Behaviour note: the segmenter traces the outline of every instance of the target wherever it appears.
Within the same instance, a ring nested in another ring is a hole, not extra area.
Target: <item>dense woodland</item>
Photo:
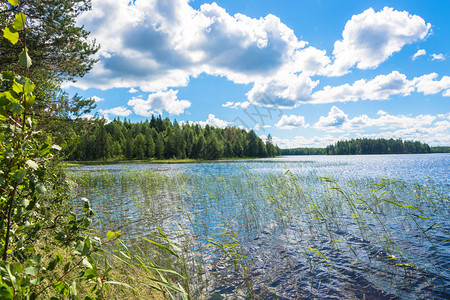
[[[403,141],[400,139],[372,139],[365,138],[361,139],[354,139],[347,141],[340,141],[332,145],[330,145],[325,148],[304,148],[282,149],[281,152],[282,155],[347,155],[370,154],[407,154],[441,152],[448,152],[448,147],[434,147],[432,148],[427,144],[416,141]]]
[[[429,145],[416,141],[404,141],[400,139],[370,139],[365,138],[361,139],[353,139],[349,141],[340,141],[332,145],[327,146],[325,149],[326,154],[331,155],[344,155],[367,154],[403,154],[426,153],[430,153],[431,151]]]
[[[155,158],[160,159],[176,158],[180,159],[189,158],[213,160],[223,158],[254,157],[272,157],[280,154],[280,149],[272,143],[271,137],[264,141],[256,135],[254,131],[247,131],[234,127],[218,128],[207,125],[204,128],[197,124],[179,124],[176,120],[171,122],[169,118],[165,118],[152,116],[150,120],[144,122],[136,123],[118,119],[106,124],[100,120],[96,122],[89,122],[90,126],[85,126],[71,132],[71,138],[65,150],[66,158],[73,161],[119,159],[135,159],[142,160]]]
[[[322,155],[326,154],[325,152],[325,148],[315,148],[303,147],[299,147],[301,148],[282,149],[281,150],[281,155]]]

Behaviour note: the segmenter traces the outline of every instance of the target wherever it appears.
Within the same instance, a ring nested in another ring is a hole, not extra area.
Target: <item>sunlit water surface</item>
[[[69,168],[75,177],[107,173],[109,182],[91,181],[77,192],[90,199],[96,212],[97,227],[102,231],[122,229],[125,239],[130,241],[151,233],[157,225],[180,243],[189,240],[191,254],[201,260],[203,276],[211,279],[203,281],[195,292],[207,298],[220,299],[224,298],[307,299],[314,297],[321,299],[419,299],[429,298],[444,299],[449,298],[450,280],[449,261],[450,255],[449,185],[450,155],[446,154],[424,155],[310,156],[287,156],[276,158],[193,164],[122,164]],[[376,187],[369,184],[388,180],[398,180],[405,189],[392,192],[396,200],[421,210],[400,208],[389,203],[375,205],[370,213],[361,202],[355,206],[359,219],[336,186],[353,199],[368,197]],[[247,258],[238,260],[243,268],[233,267],[232,253],[224,253],[210,242],[230,242],[230,231],[237,236],[239,253]],[[141,181],[139,175],[151,171],[175,180],[157,181],[150,188],[149,181]],[[411,212],[421,216],[426,218],[411,217]],[[181,227],[184,233],[183,239],[179,239]],[[324,181],[321,176],[330,178]]]

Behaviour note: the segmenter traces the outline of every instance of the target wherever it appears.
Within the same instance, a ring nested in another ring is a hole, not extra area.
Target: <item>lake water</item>
[[[90,199],[97,214],[96,220],[99,230],[121,229],[130,245],[141,237],[154,237],[157,227],[186,249],[191,271],[199,276],[191,283],[194,298],[233,299],[247,298],[272,299],[307,299],[315,297],[321,299],[421,299],[428,298],[445,299],[449,297],[450,274],[449,270],[450,246],[449,236],[450,154],[426,154],[420,155],[312,156],[285,156],[276,158],[193,164],[122,164],[69,168],[79,186],[77,193]]]

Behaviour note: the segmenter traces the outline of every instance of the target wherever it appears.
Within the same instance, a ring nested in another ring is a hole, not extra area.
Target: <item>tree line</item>
[[[359,139],[355,139],[344,141],[339,141],[324,148],[304,148],[282,149],[281,152],[282,155],[348,155],[371,154],[407,154],[424,153],[439,152],[434,150],[435,147],[431,148],[428,144],[417,141],[404,141],[400,139],[382,139],[384,138],[374,139],[363,138]],[[439,151],[443,152],[449,147],[439,147]]]
[[[272,157],[280,154],[280,149],[272,143],[270,134],[265,142],[252,130],[248,131],[234,127],[219,128],[207,125],[203,127],[197,124],[179,123],[166,118],[152,116],[150,120],[135,123],[117,118],[108,124],[101,120],[91,121],[84,126],[74,127],[71,131],[70,138],[64,150],[66,159],[71,161],[135,159],[139,160],[152,159],[167,159],[172,158],[181,159],[188,158],[213,160],[223,158],[256,157]]]
[[[303,147],[299,147],[301,148],[282,149],[281,150],[281,155],[322,155],[326,154],[325,152],[325,148],[319,148]]]

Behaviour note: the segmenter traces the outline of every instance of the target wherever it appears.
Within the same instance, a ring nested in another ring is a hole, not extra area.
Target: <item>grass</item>
[[[121,264],[117,271],[137,290],[153,289],[163,297],[188,295],[193,299],[221,297],[273,298],[277,296],[286,298],[339,297],[356,297],[443,298],[448,297],[449,270],[448,253],[449,200],[444,191],[430,183],[406,183],[389,179],[382,179],[376,182],[358,181],[342,181],[314,174],[299,176],[287,171],[283,174],[257,174],[243,168],[240,173],[232,175],[198,174],[171,176],[146,170],[115,172],[73,172],[77,195],[91,198],[97,214],[98,230],[104,234],[107,230],[123,230],[125,239],[122,248],[111,249],[110,261]]]

